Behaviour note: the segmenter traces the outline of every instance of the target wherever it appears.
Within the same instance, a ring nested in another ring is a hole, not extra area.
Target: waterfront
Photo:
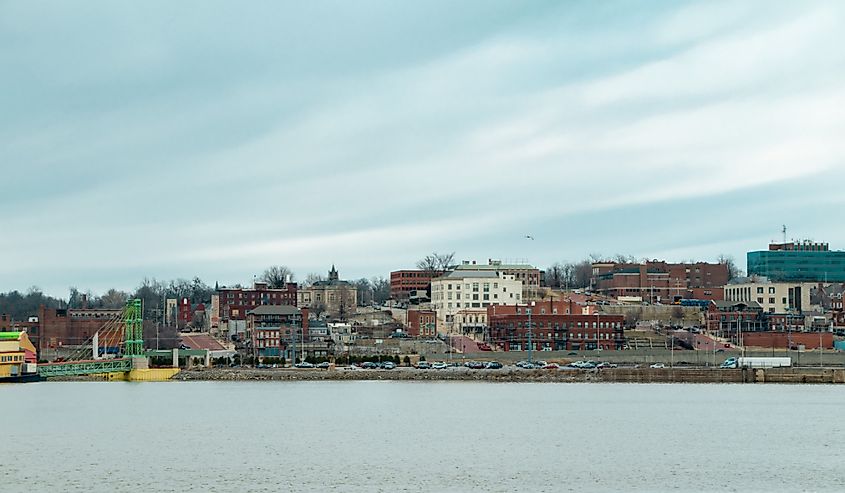
[[[836,418],[845,398],[837,386],[560,384],[525,384],[454,382],[323,382],[44,383],[0,386],[0,400],[5,403],[5,444],[16,444],[14,457],[0,469],[0,491],[671,491],[843,491],[845,475],[839,466],[845,459],[845,426]]]

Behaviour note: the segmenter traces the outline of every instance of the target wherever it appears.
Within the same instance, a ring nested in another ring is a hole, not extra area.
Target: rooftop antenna
[[[786,244],[787,230],[786,224],[785,226],[784,224],[782,229],[783,237],[783,243]]]

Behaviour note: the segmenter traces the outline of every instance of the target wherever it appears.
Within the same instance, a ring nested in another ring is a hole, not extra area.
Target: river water
[[[0,386],[2,409],[0,491],[209,491],[213,492],[338,491],[453,491],[577,491],[845,491],[845,386],[638,384],[519,384],[456,382],[319,382],[35,383]]]

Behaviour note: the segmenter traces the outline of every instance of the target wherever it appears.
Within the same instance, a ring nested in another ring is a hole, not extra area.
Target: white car
[[[666,368],[666,365],[662,363],[655,363],[651,365],[650,364],[650,368],[657,369],[661,369]]]
[[[438,369],[436,370],[444,369],[448,368],[448,365],[446,363],[442,362],[437,362],[432,364],[432,369]]]

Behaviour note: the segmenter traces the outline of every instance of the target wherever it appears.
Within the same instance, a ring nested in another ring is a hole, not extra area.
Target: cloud
[[[422,9],[420,23],[380,3],[348,11],[371,29],[331,21],[293,28],[299,39],[272,26],[274,17],[248,8],[238,10],[232,23],[222,22],[228,7],[212,6],[198,19],[184,20],[158,7],[129,9],[90,3],[87,21],[71,15],[63,23],[23,16],[20,2],[5,11],[20,18],[8,36],[33,42],[17,52],[0,49],[0,57],[33,67],[4,83],[19,93],[30,75],[49,78],[50,60],[59,69],[86,51],[86,63],[17,100],[9,108],[35,108],[0,117],[3,176],[10,190],[0,198],[0,227],[17,240],[0,242],[0,251],[11,261],[0,272],[9,287],[33,283],[67,285],[68,263],[92,269],[122,269],[138,272],[189,272],[214,277],[271,263],[288,263],[310,272],[334,260],[346,260],[350,275],[385,274],[431,250],[461,248],[482,258],[502,253],[522,257],[519,231],[528,230],[561,246],[573,232],[533,230],[559,220],[579,226],[577,248],[586,253],[604,236],[593,228],[609,215],[584,224],[573,218],[766,186],[789,188],[791,181],[830,174],[843,164],[843,52],[833,49],[844,41],[836,22],[844,10],[836,3],[770,5],[698,2],[663,11],[613,11],[551,4],[514,18],[514,8],[498,4],[463,35],[446,31],[433,47],[420,47],[445,22],[471,23],[473,8],[458,9],[456,21],[432,8]],[[62,47],[57,40],[91,24],[120,19]],[[280,8],[285,21],[320,18],[311,7]],[[533,246],[537,263],[555,261],[555,247]],[[377,28],[367,20],[386,16],[401,27]],[[655,244],[645,237],[626,240],[622,249]],[[57,272],[56,282],[40,272]]]

